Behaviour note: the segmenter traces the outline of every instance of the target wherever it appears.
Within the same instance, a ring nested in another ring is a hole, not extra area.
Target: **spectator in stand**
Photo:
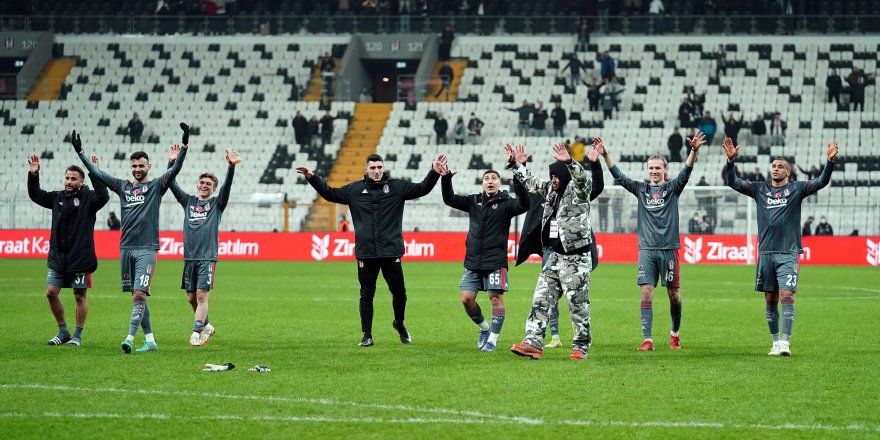
[[[444,117],[442,113],[438,113],[434,123],[434,130],[436,134],[436,141],[437,145],[448,144],[447,139],[448,123]]]
[[[467,125],[468,134],[471,140],[471,143],[476,144],[480,144],[481,131],[484,126],[484,122],[475,116],[475,113],[471,112],[471,117]]]
[[[771,140],[771,145],[785,146],[785,132],[787,128],[787,124],[781,117],[780,112],[776,112],[770,126]]]
[[[570,56],[567,64],[560,70],[560,74],[570,69],[570,83],[572,88],[576,88],[577,84],[581,82],[581,78],[580,74],[583,67],[583,63],[578,59],[576,52],[573,52]]]
[[[814,218],[813,216],[808,216],[807,220],[805,221],[803,226],[802,229],[802,236],[811,236],[812,234],[812,229],[811,229]]]
[[[755,168],[754,176],[753,176],[755,181],[764,182],[766,182],[766,178],[763,174],[759,167]]]
[[[667,143],[670,154],[670,162],[681,162],[682,160],[681,151],[684,144],[683,138],[679,132],[679,127],[675,127],[673,134],[669,138]]]
[[[580,162],[584,161],[585,153],[585,144],[583,143],[583,139],[579,136],[575,136],[574,141],[569,148],[570,154],[573,160]]]
[[[308,122],[307,136],[308,138],[307,142],[310,146],[314,147],[317,143],[319,138],[320,130],[320,122],[316,116],[312,116],[312,117]]]
[[[449,101],[449,97],[451,89],[451,85],[454,78],[454,72],[450,65],[448,61],[444,61],[443,65],[439,70],[439,74],[441,82],[441,86],[434,97],[436,98],[440,96],[445,88],[446,91],[446,101]]]
[[[598,111],[601,98],[600,87],[596,82],[596,78],[591,78],[591,82],[589,84],[585,81],[582,81],[584,85],[588,86],[587,99],[588,97],[589,109],[591,111]]]
[[[650,26],[654,34],[663,34],[663,25],[662,16],[666,11],[663,2],[660,0],[652,0],[649,6]]]
[[[721,74],[726,76],[727,63],[726,58],[726,52],[723,44],[719,44],[718,48],[715,53],[716,61],[716,78],[720,78]]]
[[[763,118],[761,115],[758,115],[752,123],[751,127],[752,141],[759,147],[764,147],[768,146],[767,139],[767,128]]]
[[[456,145],[463,145],[467,131],[462,116],[458,116],[457,120],[453,127],[453,137]]]
[[[734,143],[734,145],[739,145],[737,142],[738,134],[741,129],[743,125],[744,119],[744,112],[740,117],[739,121],[736,120],[734,114],[730,113],[726,119],[724,115],[723,110],[720,112],[722,120],[725,124],[724,130],[726,137],[730,137]]]
[[[710,235],[714,234],[714,230],[715,228],[713,224],[713,219],[708,215],[704,215],[701,220],[700,227],[703,234]]]
[[[829,223],[827,223],[825,216],[821,216],[818,224],[815,229],[815,236],[830,236],[834,235],[833,229]]]
[[[440,61],[448,61],[451,57],[451,47],[455,38],[454,33],[450,25],[446,25],[443,31],[440,36],[439,51],[438,56]]]
[[[624,91],[624,87],[620,84],[618,78],[615,76],[613,76],[609,85],[610,90],[614,103],[615,110],[620,112],[619,105],[622,100],[620,94]]]
[[[679,123],[680,127],[689,128],[693,126],[691,119],[692,110],[691,105],[689,100],[686,96],[685,98],[683,98],[678,110],[678,115]]]
[[[702,233],[701,224],[701,220],[700,216],[698,212],[694,212],[693,217],[689,220],[688,225],[688,233],[693,234],[698,234]]]
[[[321,126],[321,132],[322,146],[328,144],[332,142],[333,122],[335,118],[331,115],[329,111],[326,111],[324,115],[320,120]]]
[[[866,85],[864,81],[864,77],[858,77],[855,81],[855,83],[851,85],[850,90],[850,100],[852,104],[852,110],[855,111],[860,106],[860,111],[864,112],[865,89]]]
[[[297,111],[292,121],[292,126],[294,131],[295,139],[296,143],[303,147],[307,145],[308,141],[307,134],[308,136],[308,122],[304,116],[302,115],[300,111]]]
[[[554,136],[558,136],[560,137],[564,136],[564,129],[567,119],[565,110],[561,108],[561,103],[557,100],[555,108],[551,112],[551,117],[553,124]],[[576,157],[575,160],[581,160],[581,157]]]
[[[325,95],[323,97],[322,95],[319,105],[319,110],[327,111],[331,110],[331,101],[329,96]],[[297,100],[299,99],[294,99]]]
[[[121,223],[119,219],[116,215],[115,212],[110,212],[108,218],[107,223],[109,230],[120,230],[121,228]]]
[[[360,94],[358,98],[358,102],[363,103],[372,103],[373,101],[372,95],[370,89],[368,88],[364,88]]]
[[[717,124],[714,118],[710,116],[710,112],[706,111],[698,126],[698,130],[704,133],[706,137],[707,145],[711,145],[714,139],[714,137],[717,131]]]
[[[590,32],[588,22],[586,18],[581,18],[581,20],[577,30],[577,42],[576,51],[581,52],[587,52],[590,39]]]
[[[130,139],[130,143],[140,143],[142,135],[144,130],[144,126],[143,122],[139,118],[138,113],[134,113],[132,118],[128,124],[128,128]]]
[[[534,111],[532,115],[532,136],[539,137],[546,137],[546,122],[548,118],[547,111],[543,107],[542,101],[538,101],[537,106]]]
[[[609,55],[608,51],[604,51],[600,56],[597,56],[596,61],[599,62],[601,78],[606,81],[610,79],[615,76],[615,62],[613,58]]]
[[[340,232],[350,232],[351,228],[350,223],[349,223],[344,215],[339,216],[339,221],[337,231]]]
[[[709,191],[695,191],[695,197],[697,204],[699,210],[705,210],[708,203],[709,195]],[[701,187],[710,186],[706,180],[705,176],[701,176],[699,182],[695,186]],[[695,218],[699,221],[699,217]]]
[[[519,108],[503,108],[506,110],[518,113],[518,136],[528,136],[529,132],[529,125],[530,115],[535,111],[535,107],[524,100]]]
[[[335,60],[331,56],[329,52],[325,52],[319,63],[319,68],[323,82],[323,94],[327,96],[332,96],[332,85],[334,73],[336,66]]]
[[[863,74],[861,70],[854,64],[853,64],[851,72],[846,78],[846,82],[851,86],[856,83],[857,80],[863,76]]]
[[[601,88],[601,102],[603,113],[603,119],[606,120],[612,119],[613,111],[615,107],[615,103],[614,98],[610,91],[610,82]]]
[[[826,82],[826,86],[828,90],[828,100],[829,104],[833,99],[840,107],[840,93],[842,89],[842,80],[838,73],[836,69],[832,69],[831,74],[827,77]]]
[[[597,5],[598,15],[599,21],[600,31],[606,34],[609,33],[609,19],[608,21],[610,5],[611,0],[597,0]]]

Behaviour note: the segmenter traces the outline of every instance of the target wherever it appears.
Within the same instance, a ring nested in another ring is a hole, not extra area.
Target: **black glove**
[[[189,126],[186,124],[182,122],[180,126],[183,131],[182,140],[182,144],[184,145],[188,145],[189,137],[190,133]]]
[[[71,141],[70,141],[76,153],[81,153],[82,151],[82,144],[80,136],[79,136],[75,130],[74,130],[71,135]]]

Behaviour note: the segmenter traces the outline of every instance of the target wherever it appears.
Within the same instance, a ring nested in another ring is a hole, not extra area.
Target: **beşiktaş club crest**
[[[78,198],[73,200],[73,203],[75,207],[79,207],[80,205],[80,201]]]
[[[386,184],[385,184],[382,189],[385,194],[388,194],[390,191],[390,187]]]

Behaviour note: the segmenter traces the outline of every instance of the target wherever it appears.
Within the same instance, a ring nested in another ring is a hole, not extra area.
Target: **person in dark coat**
[[[826,86],[828,90],[828,100],[829,104],[833,99],[839,107],[840,103],[840,93],[842,89],[842,80],[838,73],[836,69],[832,69],[831,74],[827,77],[826,82]]]
[[[355,256],[358,262],[358,277],[360,285],[360,297],[359,308],[363,336],[358,346],[367,347],[372,346],[373,303],[378,275],[382,272],[391,293],[394,316],[392,326],[398,333],[402,344],[409,344],[413,341],[404,323],[407,299],[401,260],[405,251],[402,230],[403,213],[405,202],[429,194],[440,178],[440,171],[446,168],[446,155],[440,155],[432,164],[432,168],[422,182],[415,183],[393,178],[385,171],[383,158],[377,154],[371,154],[366,159],[364,178],[339,188],[330,187],[322,177],[318,176],[309,167],[297,166],[296,171],[303,175],[320,196],[329,202],[348,205],[355,232]]]
[[[47,265],[49,269],[46,284],[46,296],[58,327],[57,335],[48,341],[49,345],[65,345],[79,346],[88,311],[86,296],[87,289],[92,287],[91,275],[98,267],[94,241],[94,228],[97,213],[109,200],[108,188],[97,179],[93,179],[94,191],[84,185],[85,172],[79,166],[69,166],[65,173],[64,190],[48,192],[41,189],[39,181],[40,161],[38,156],[33,155],[28,159],[29,169],[27,185],[29,198],[40,206],[52,210],[52,220]],[[76,302],[76,326],[73,336],[68,330],[63,305],[59,298],[61,288],[72,288]],[[92,155],[92,161],[97,164],[97,157]]]
[[[300,111],[297,111],[295,116],[292,121],[295,138],[296,143],[303,147],[308,144],[308,122],[304,116],[302,115]]]
[[[483,351],[495,351],[497,341],[505,319],[504,293],[508,288],[507,276],[508,258],[507,254],[509,229],[512,218],[529,210],[529,194],[525,187],[515,179],[513,185],[517,198],[511,198],[506,191],[501,190],[502,181],[498,172],[494,170],[484,171],[481,184],[482,192],[468,196],[456,195],[451,184],[454,174],[447,169],[441,171],[441,184],[444,203],[448,206],[469,213],[470,222],[466,242],[465,269],[460,284],[460,297],[466,313],[479,328],[477,348]],[[491,327],[486,321],[476,299],[479,291],[487,291],[492,307]]]
[[[447,138],[448,124],[447,120],[443,117],[442,113],[438,113],[437,117],[434,123],[434,129],[436,136],[436,141],[437,145],[445,144],[448,143]]]

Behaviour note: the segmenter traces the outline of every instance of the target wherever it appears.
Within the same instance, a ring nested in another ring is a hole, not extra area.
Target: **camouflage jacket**
[[[572,177],[560,201],[556,219],[559,226],[560,240],[564,249],[569,251],[588,246],[591,241],[591,215],[589,199],[592,188],[592,176],[584,170],[581,164],[573,160],[567,165]],[[544,199],[544,208],[542,218],[542,228],[550,219],[557,194],[551,187],[550,179],[541,179],[531,173],[527,167],[514,161],[508,168],[512,168],[514,175],[526,188],[530,192]]]

